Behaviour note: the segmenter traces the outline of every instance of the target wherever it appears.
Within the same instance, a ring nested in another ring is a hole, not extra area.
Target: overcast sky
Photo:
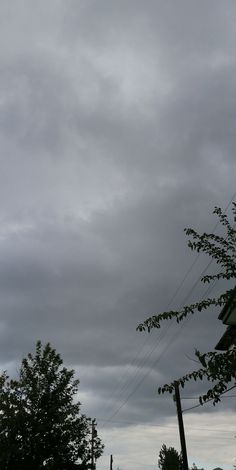
[[[192,360],[195,347],[207,350],[213,349],[224,330],[217,317],[219,310],[192,318],[182,327],[172,324],[148,335],[136,332],[136,325],[147,317],[166,308],[194,259],[187,246],[183,228],[189,226],[201,231],[212,230],[216,222],[212,214],[215,205],[226,207],[236,190],[235,126],[236,122],[236,5],[235,1],[151,0],[0,0],[0,221],[0,367],[14,373],[22,357],[34,348],[35,340],[50,341],[62,355],[67,366],[74,368],[81,381],[80,394],[83,412],[97,418],[99,431],[106,447],[104,456],[97,464],[97,470],[108,470],[109,455],[113,454],[115,470],[143,470],[156,468],[159,450],[163,443],[180,448],[174,404],[171,397],[157,397],[157,386],[172,380],[196,366]],[[185,417],[189,460],[210,470],[217,466],[230,470],[235,458],[235,398],[225,398],[219,407],[206,406],[187,413]],[[188,295],[188,301],[196,300],[205,291],[198,286],[190,293],[191,289],[209,260],[202,257],[197,261],[170,307],[178,308]],[[191,385],[182,396],[191,397],[204,390],[203,386]],[[196,400],[183,400],[183,409],[196,404]]]

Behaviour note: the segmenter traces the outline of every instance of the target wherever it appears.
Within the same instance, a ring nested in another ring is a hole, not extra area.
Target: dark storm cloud
[[[223,331],[215,312],[192,319],[181,329],[174,324],[167,332],[165,326],[145,340],[146,335],[135,332],[137,324],[146,317],[165,308],[193,259],[186,246],[184,227],[192,226],[201,231],[212,230],[216,220],[211,214],[215,205],[226,206],[235,190],[236,161],[235,156],[236,90],[235,79],[235,3],[218,1],[199,4],[193,1],[160,1],[80,2],[71,0],[8,5],[0,1],[0,91],[0,140],[1,144],[0,201],[0,337],[1,364],[13,370],[20,357],[31,349],[38,338],[52,342],[63,355],[67,364],[75,367],[81,379],[82,401],[90,414],[109,416],[127,400],[116,417],[145,422],[153,419],[156,402],[156,387],[194,367],[191,359],[195,348],[212,349]],[[179,307],[207,262],[200,258],[172,306]],[[167,398],[160,398],[159,417],[164,420],[174,414],[173,403]],[[190,300],[196,300],[205,292],[198,285]],[[202,391],[200,386],[188,389],[191,394]],[[230,399],[223,407],[233,407]]]

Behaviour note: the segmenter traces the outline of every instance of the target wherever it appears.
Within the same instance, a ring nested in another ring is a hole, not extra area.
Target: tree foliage
[[[75,400],[77,396],[79,381],[74,379],[74,371],[63,367],[63,362],[59,354],[48,344],[43,348],[41,341],[37,342],[35,355],[30,354],[22,360],[18,380],[9,379],[6,373],[2,374],[0,381],[0,466],[1,470],[26,470],[30,469],[61,470],[89,468],[89,462],[91,458],[90,442],[91,438],[91,428],[88,418],[80,413],[80,403]],[[103,446],[100,439],[96,436],[94,446],[96,459],[102,454]]]
[[[219,207],[215,207],[213,212],[218,218],[223,231],[224,235],[220,236],[213,233],[207,233],[199,234],[194,229],[190,228],[185,229],[186,235],[190,237],[188,241],[188,245],[190,249],[199,253],[205,253],[218,265],[219,271],[214,274],[205,274],[200,281],[206,284],[213,283],[217,280],[229,281],[235,279],[236,275],[236,230],[225,213]],[[235,376],[236,364],[236,349],[234,348],[223,353],[214,352],[201,353],[197,350],[195,353],[200,366],[199,369],[185,375],[177,380],[182,387],[190,380],[202,380],[205,378],[213,384],[205,395],[199,397],[200,403],[202,403],[212,399],[214,404],[220,401],[220,395],[226,390],[228,385]],[[179,310],[166,311],[152,316],[148,318],[137,327],[139,331],[149,331],[154,328],[160,328],[162,321],[167,320],[174,319],[179,323],[188,316],[205,310],[212,306],[217,307],[223,307],[230,298],[236,306],[235,293],[235,288],[230,288],[217,297],[204,298],[197,302],[183,307]],[[176,380],[169,384],[166,384],[158,389],[158,394],[168,392],[173,394]],[[232,212],[234,223],[236,220],[236,203],[232,203]]]
[[[199,469],[201,468],[198,468],[196,464],[194,462],[193,465],[190,469],[191,470],[205,470],[203,468]],[[223,469],[219,469],[217,470],[221,470]],[[213,469],[216,470],[218,469]]]
[[[163,444],[159,453],[158,466],[160,470],[181,470],[182,468],[182,457],[175,448],[171,447],[167,448],[168,447],[164,444]]]

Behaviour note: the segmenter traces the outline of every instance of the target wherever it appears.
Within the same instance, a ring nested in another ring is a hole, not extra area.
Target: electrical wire
[[[141,365],[137,366],[137,370],[135,376],[142,370],[147,360],[157,348],[161,340],[165,337],[167,332],[173,323],[175,319],[171,320],[171,321],[156,345],[151,350],[151,351],[146,354],[142,361]],[[181,288],[197,261],[201,253],[198,254],[187,271],[184,277],[177,288],[170,300],[167,306],[167,310],[171,304]],[[111,420],[128,401],[130,398],[136,391],[143,382],[146,377],[150,372],[149,369],[146,374],[142,377],[128,396],[118,408],[110,417]],[[211,264],[213,260],[210,260],[207,265],[201,273],[197,280],[192,287],[187,295],[184,299],[183,303],[184,305],[194,290],[200,280],[207,270]],[[236,196],[236,192],[235,192],[223,212],[225,214],[230,205]],[[215,287],[216,280],[212,285],[207,288],[207,294]],[[135,378],[131,378],[127,386],[127,384],[122,387],[122,392],[126,389],[133,380]],[[220,222],[219,219],[213,229],[213,233],[217,228]],[[165,348],[163,352],[159,355],[158,361],[163,355],[167,348]],[[176,339],[177,334],[174,338]]]
[[[156,427],[162,429],[169,429],[178,430],[178,425],[164,425],[148,423],[140,423],[137,421],[116,420],[109,420],[100,418],[96,418],[98,422],[106,422],[118,424],[133,425],[138,425],[142,427]],[[195,430],[208,431],[224,433],[235,433],[235,430],[223,430],[219,428],[208,428],[204,426],[199,427],[201,426],[193,427],[191,424],[191,430]]]
[[[181,397],[181,400],[196,400],[200,397]],[[223,397],[224,398],[236,398],[236,395],[231,395]]]
[[[143,367],[154,351],[155,351],[159,344],[165,336],[170,327],[173,322],[166,327],[166,328],[160,338],[158,338],[158,343],[155,343],[155,347],[145,354],[141,361],[136,367],[136,371],[133,377],[129,378],[127,382],[122,385],[120,390],[119,390],[116,398],[118,398],[127,390],[129,386],[137,376],[139,372]],[[188,269],[182,280],[175,291],[168,303],[165,310],[168,310],[171,305],[178,294],[184,283],[187,278],[198,260],[200,256],[200,252],[194,260]],[[141,353],[149,339],[147,335],[143,344],[129,366],[129,369],[131,369],[139,355]],[[109,402],[113,398],[117,391],[115,390],[111,396]]]
[[[182,413],[192,410],[201,406],[201,407],[208,403],[209,402],[213,401],[214,398],[209,398],[211,399],[207,400],[203,403],[202,404],[200,403],[196,405],[183,410],[182,409]],[[236,383],[235,385],[226,390],[219,395],[220,396],[224,395],[224,394],[233,389],[236,387]]]
[[[144,381],[146,377],[150,374],[151,368],[150,368],[138,382],[131,392],[130,392],[126,398],[120,405],[116,410],[108,419],[108,420],[114,418],[118,413],[135,393],[140,386]],[[188,317],[185,321],[179,328],[174,338],[169,341],[155,362],[152,366],[152,367],[158,363],[169,348],[170,344],[173,344],[182,332],[184,327],[186,327],[187,322],[189,321],[190,317]],[[174,318],[169,324],[169,325],[166,331],[169,329],[174,322]],[[154,352],[154,351],[158,345],[157,345],[150,351],[149,356]]]

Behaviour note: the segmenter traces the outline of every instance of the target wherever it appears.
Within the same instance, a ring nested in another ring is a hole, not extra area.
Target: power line
[[[172,319],[163,334],[159,339],[158,343],[146,354],[141,362],[141,365],[137,366],[137,370],[135,376],[124,385],[121,390],[124,391],[134,379],[137,375],[143,368],[148,359],[156,349],[161,341],[166,335],[167,332],[172,325],[175,319]],[[147,375],[150,373],[150,368],[145,375],[139,381],[133,390],[129,394],[128,396],[122,403],[118,408],[110,417],[111,420],[128,401],[131,397],[136,391],[143,382]],[[178,293],[188,276],[195,264],[201,253],[199,253],[193,262],[171,298],[167,306],[167,310]],[[182,308],[194,290],[196,286],[211,264],[213,260],[210,260],[206,267],[205,267],[185,298],[180,308]],[[236,192],[235,192],[223,212],[225,214],[234,198],[236,197]],[[216,280],[212,285],[208,287],[204,297],[215,287]],[[169,343],[167,348],[164,349],[158,358],[155,364],[158,362],[169,347]],[[218,220],[213,229],[213,233],[221,222]],[[189,319],[189,316],[185,322],[182,326],[182,330]],[[179,336],[178,332],[173,340],[175,341],[177,336]]]
[[[182,411],[183,413],[194,409],[200,407],[198,406],[203,406],[209,402],[213,401],[214,398],[209,398],[211,399],[207,400],[203,403],[202,404],[200,403],[196,405],[183,410]],[[223,392],[218,396],[221,396],[231,390],[235,388],[236,387],[236,383],[235,385],[231,387]]]
[[[178,429],[178,425],[165,425],[145,423],[141,423],[137,421],[116,420],[113,420],[98,418],[95,419],[99,422],[110,423],[120,424],[131,425],[137,425],[143,427],[157,427],[163,429],[171,429],[176,430]],[[235,433],[235,430],[223,430],[220,428],[208,428],[204,426],[200,427],[201,426],[193,427],[191,424],[191,430],[210,431],[214,432],[231,433]]]
[[[195,400],[199,398],[200,397],[181,397],[181,400]],[[223,397],[224,398],[236,398],[236,395],[231,395]]]
[[[193,427],[192,424],[190,429],[191,433],[191,440],[195,440],[199,438],[202,440],[202,433],[206,431],[208,435],[208,439],[210,437],[215,440],[215,439],[226,440],[234,440],[235,438],[234,433],[235,435],[235,430],[225,430],[221,428],[207,428],[203,426],[201,427]],[[123,424],[129,426],[133,426],[133,425],[141,427],[153,427],[158,428],[161,430],[168,430],[169,433],[171,431],[169,430],[177,431],[178,427],[176,426],[166,425],[164,426],[156,424],[146,424],[130,421],[117,421],[111,420],[113,421],[109,421],[109,423],[119,424]],[[199,431],[201,432],[200,436],[194,436],[192,435],[192,431]],[[108,420],[97,418],[98,422],[107,422]],[[221,434],[219,436],[215,435],[209,436],[209,433],[217,433]],[[223,434],[229,434],[234,435],[231,437]]]
[[[135,375],[125,383],[118,392],[117,399],[125,391],[137,376],[139,372],[143,367],[149,358],[156,349],[162,340],[165,336],[170,327],[173,324],[173,320],[166,328],[163,333],[158,339],[158,343],[156,343],[154,347],[150,351],[146,353],[139,364],[139,366],[137,363]],[[188,269],[185,275],[180,283],[166,306],[166,311],[170,307],[172,303],[178,294],[185,281],[193,268],[201,254],[198,254]],[[142,351],[145,345],[149,341],[149,336],[146,336],[144,343],[138,351],[131,363],[128,369],[131,369],[136,360],[138,356]],[[109,400],[109,402],[116,393],[116,389],[112,395]],[[141,383],[144,381],[142,379]]]
[[[117,415],[117,414],[125,405],[134,394],[140,386],[144,381],[145,379],[149,374],[151,370],[151,367],[146,373],[138,382],[134,388],[129,394],[126,398],[116,410],[110,417],[108,420],[111,419]],[[153,365],[158,363],[165,353],[169,348],[170,344],[171,343],[175,342],[178,336],[179,336],[183,329],[186,325],[189,319],[190,318],[187,318],[184,323],[180,326],[178,331],[175,336],[175,338],[170,341],[163,350]],[[165,331],[163,337],[164,337],[169,329],[173,324],[174,323],[174,319],[172,319]],[[148,356],[149,358],[159,344],[159,341],[158,344],[149,352]],[[141,369],[140,370],[144,367],[143,366],[139,368]]]
[[[144,375],[138,382],[135,387],[129,394],[126,398],[116,410],[108,419],[108,421],[117,415],[117,414],[134,394],[136,391],[144,381],[145,379],[149,374],[151,369],[147,369],[149,370]],[[156,363],[160,360],[165,352],[166,349],[164,349],[160,356],[159,356],[157,361],[154,362]],[[154,349],[150,351],[149,356],[150,357],[153,352],[156,348],[157,347],[156,345]],[[166,329],[169,329],[171,325],[171,323],[168,328]],[[166,331],[167,333],[167,330]]]
[[[134,394],[140,386],[144,381],[145,379],[149,374],[151,370],[151,367],[146,373],[139,381],[136,385],[135,387],[129,394],[126,398],[116,410],[110,417],[110,419],[111,419],[117,415],[117,414],[125,405]],[[164,349],[163,350],[157,359],[154,363],[153,366],[157,364],[169,348],[170,344],[173,344],[176,340],[186,325],[190,317],[189,316],[181,326],[179,326],[179,329],[175,335],[174,339],[171,339]],[[165,331],[165,335],[166,334],[168,330],[172,325],[174,323],[174,319],[173,318],[169,324],[169,325]],[[159,343],[149,352],[148,356],[149,358],[158,345]],[[140,370],[143,368],[141,366]]]
[[[138,382],[131,392],[130,392],[126,398],[120,405],[116,410],[107,420],[111,419],[117,415],[118,413],[125,405],[134,394],[149,374],[151,370],[151,367]],[[157,359],[153,364],[153,366],[157,364],[169,348],[170,344],[171,343],[175,342],[178,336],[179,336],[183,329],[186,325],[189,319],[188,317],[180,327],[175,336],[166,346],[162,351]],[[166,337],[165,336],[167,332],[173,324],[174,323],[174,319],[172,319],[169,324],[164,333],[163,337]],[[149,352],[148,357],[152,356],[151,355],[155,350],[159,344],[160,340],[156,346]],[[143,365],[140,369],[140,371],[143,367]]]
[[[188,277],[191,271],[195,265],[201,255],[202,254],[198,253],[190,266],[187,270],[187,271],[170,300],[167,306],[168,309],[169,307],[181,289],[184,284],[185,281]],[[223,214],[225,214],[233,201],[236,197],[236,191],[231,198],[229,202],[223,211]],[[188,294],[189,295],[185,298],[184,303],[186,302],[196,286],[199,281],[199,278],[198,280],[194,285]],[[213,234],[221,222],[219,219],[214,226],[212,230]],[[206,271],[210,265],[212,261],[213,260],[211,260],[201,274],[201,276],[205,274]]]

